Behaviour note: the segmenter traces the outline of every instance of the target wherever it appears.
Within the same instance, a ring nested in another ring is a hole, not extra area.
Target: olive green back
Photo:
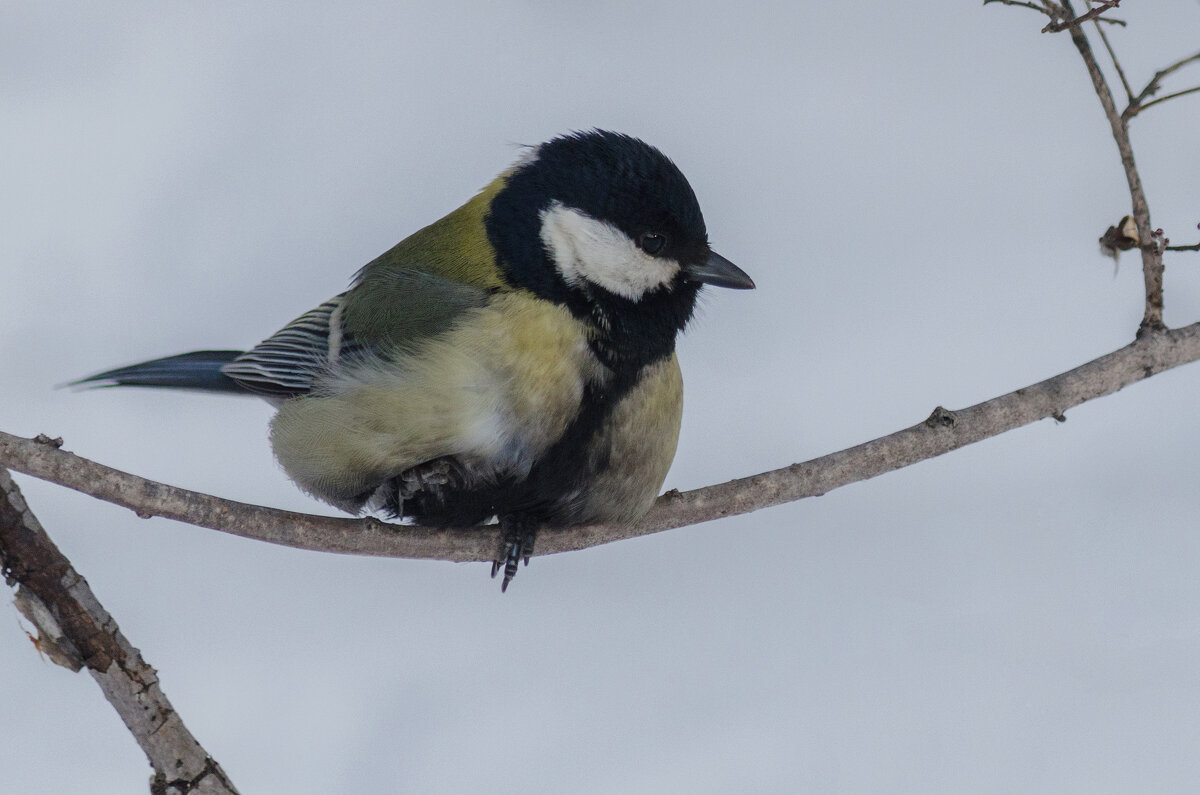
[[[347,294],[343,312],[345,327],[351,334],[403,349],[410,348],[417,341],[446,331],[461,311],[486,304],[489,294],[513,289],[501,278],[497,268],[494,249],[487,237],[484,220],[492,199],[504,186],[508,174],[503,174],[465,204],[439,220],[414,233],[362,268],[351,291]]]

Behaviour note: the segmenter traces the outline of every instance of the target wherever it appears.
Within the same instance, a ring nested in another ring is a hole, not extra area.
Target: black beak
[[[751,277],[730,261],[718,254],[710,251],[707,260],[698,264],[687,265],[683,268],[686,278],[692,281],[715,286],[736,289],[754,289],[755,285]]]

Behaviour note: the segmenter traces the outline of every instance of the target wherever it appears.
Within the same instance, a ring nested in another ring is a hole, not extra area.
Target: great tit
[[[534,147],[466,204],[405,239],[357,272],[348,290],[306,313],[249,351],[196,351],[102,372],[77,383],[181,388],[263,396],[278,407],[269,433],[280,466],[306,492],[350,513],[376,511],[426,524],[464,528],[498,518],[504,541],[491,572],[503,565],[505,590],[522,558],[527,565],[538,529],[592,522],[633,523],[651,507],[675,454],[681,418],[683,384],[675,353],[676,337],[691,317],[701,285],[752,289],[751,277],[711,249],[696,195],[677,166],[657,149],[625,134],[597,130],[568,134]]]

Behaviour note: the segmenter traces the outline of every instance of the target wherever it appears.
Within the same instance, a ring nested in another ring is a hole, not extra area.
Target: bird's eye
[[[655,233],[643,233],[638,237],[637,244],[642,250],[651,255],[655,255],[662,251],[667,243],[667,239],[664,235]]]

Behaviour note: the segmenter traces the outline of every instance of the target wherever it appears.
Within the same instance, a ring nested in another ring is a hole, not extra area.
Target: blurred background
[[[754,275],[756,292],[711,291],[679,348],[688,392],[683,437],[667,487],[689,489],[815,457],[919,422],[937,405],[961,408],[1056,374],[1130,342],[1143,312],[1140,261],[1127,253],[1116,270],[1095,242],[1131,203],[1108,125],[1069,37],[1038,33],[1046,19],[1025,9],[966,2],[746,3],[349,2],[332,5],[7,2],[0,13],[0,430],[65,437],[67,450],[153,479],[246,502],[328,514],[292,486],[273,461],[265,435],[271,407],[255,400],[133,390],[78,393],[55,385],[115,365],[201,348],[246,348],[343,288],[360,265],[464,201],[532,144],[573,129],[610,128],[641,136],[675,158],[701,198],[714,247]],[[1190,365],[1024,429],[813,500],[572,554],[535,559],[504,597],[484,565],[341,557],[269,546],[133,513],[18,475],[31,508],[151,664],[186,723],[245,793],[1091,792],[1194,791],[1200,787],[1200,507],[1194,465],[1200,366]],[[141,793],[151,771],[93,682],[39,659],[13,609],[0,610],[0,765],[5,793]],[[1133,122],[1134,145],[1156,224],[1177,244],[1197,241],[1200,96],[1155,106]],[[1200,49],[1200,4],[1163,0],[1110,11],[1131,24],[1108,29],[1136,91],[1163,65]],[[1177,326],[1200,320],[1200,254],[1168,255],[1166,321]],[[1168,92],[1200,83],[1196,66],[1167,82]]]

